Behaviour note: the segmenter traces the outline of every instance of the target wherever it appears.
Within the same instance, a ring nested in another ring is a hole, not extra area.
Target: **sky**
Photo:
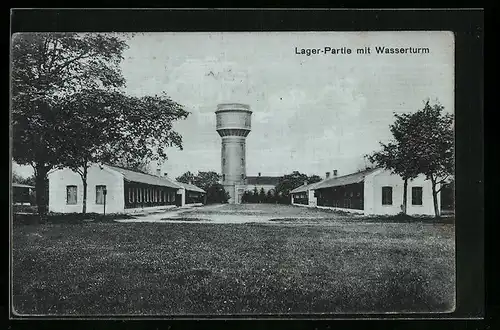
[[[159,94],[164,92],[191,113],[187,119],[175,123],[174,127],[183,137],[183,150],[167,149],[168,159],[161,167],[163,172],[174,178],[187,171],[220,171],[220,154],[221,140],[215,129],[215,112],[218,103],[246,103],[252,110],[252,130],[247,138],[247,176],[261,175],[278,176],[296,171],[324,176],[327,171],[338,170],[338,175],[348,174],[364,167],[363,155],[378,150],[380,141],[388,141],[391,137],[389,126],[394,120],[393,113],[413,112],[422,108],[425,100],[439,101],[448,112],[454,112],[454,40],[451,32],[355,32],[187,33],[154,33],[125,35],[129,48],[123,53],[122,71],[127,82],[126,92],[138,96]],[[376,54],[375,46],[396,47],[427,47],[429,54]],[[295,53],[303,48],[325,48],[352,48],[352,54],[319,54],[309,56]],[[355,49],[370,46],[371,54],[357,54]]]

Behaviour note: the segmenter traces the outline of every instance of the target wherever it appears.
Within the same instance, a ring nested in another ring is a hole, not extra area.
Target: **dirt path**
[[[119,222],[127,223],[134,222],[163,223],[203,223],[226,224],[263,223],[268,224],[309,224],[324,224],[327,222],[331,224],[338,224],[345,216],[341,216],[332,212],[320,211],[285,205],[240,205],[217,204],[219,205],[213,205],[178,209],[152,214],[137,216],[137,219],[115,220]]]

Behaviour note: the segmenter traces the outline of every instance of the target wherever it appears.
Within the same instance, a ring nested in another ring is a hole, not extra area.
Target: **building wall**
[[[221,164],[223,179],[222,183],[224,187],[230,195],[233,202],[235,199],[235,194],[234,190],[235,185],[245,185],[246,169],[246,160],[245,137],[237,136],[224,136],[222,139],[221,160]]]
[[[364,193],[365,203],[365,214],[384,214],[393,215],[402,212],[404,182],[400,176],[392,174],[388,171],[383,171],[375,172],[365,178],[365,189]],[[432,185],[430,180],[426,180],[424,175],[421,175],[414,180],[408,181],[407,194],[407,214],[412,215],[434,215],[434,210],[432,192]],[[392,187],[392,205],[382,205],[382,187],[387,186]],[[422,205],[412,205],[412,187],[422,187]],[[440,196],[438,196],[438,207],[440,207]]]
[[[259,193],[262,187],[266,193],[270,190],[274,190],[275,188],[275,186],[273,185],[247,185],[246,189],[247,191],[251,191],[253,192],[256,187],[257,189],[257,190]]]
[[[67,168],[65,169],[57,170],[49,174],[49,211],[61,213],[78,213],[82,212],[83,202],[83,185],[82,180],[79,174]],[[106,201],[106,213],[119,213],[124,211],[124,183],[123,176],[119,173],[109,170],[105,168],[101,169],[97,165],[93,165],[88,169],[87,188],[87,212],[104,213],[104,206],[101,204],[96,204],[96,185],[106,185],[107,192]],[[77,186],[77,203],[68,205],[66,200],[67,188],[68,184]]]

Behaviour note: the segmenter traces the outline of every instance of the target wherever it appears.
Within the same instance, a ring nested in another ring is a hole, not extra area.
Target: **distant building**
[[[22,184],[16,183],[12,183],[12,193],[13,193],[12,197],[12,201],[14,204],[21,205],[30,205],[32,200],[32,195],[35,190],[35,187],[33,186]]]
[[[401,177],[383,169],[374,168],[343,176],[334,176],[330,178],[328,174],[324,180],[311,184],[305,184],[291,191],[291,204],[296,205],[340,210],[369,215],[393,215],[401,212],[403,205],[403,192],[404,182]],[[421,175],[415,179],[408,181],[407,194],[407,215],[434,215],[434,208],[431,182]],[[440,203],[440,199],[438,195],[438,208]]]
[[[88,170],[87,185],[87,212],[104,213],[104,202],[106,202],[106,213],[132,213],[147,210],[163,209],[176,206],[195,205],[200,205],[204,203],[205,191],[191,184],[180,183],[163,176],[147,174],[115,166],[92,164]],[[77,213],[82,211],[83,191],[83,184],[80,175],[68,168],[52,171],[49,175],[49,211],[61,213]]]
[[[248,191],[252,191],[256,188],[260,193],[261,188],[262,190],[263,188],[266,193],[271,190],[273,190],[274,192],[276,186],[281,178],[282,177],[270,176],[261,176],[261,173],[258,173],[258,176],[247,176],[246,179],[246,190]]]

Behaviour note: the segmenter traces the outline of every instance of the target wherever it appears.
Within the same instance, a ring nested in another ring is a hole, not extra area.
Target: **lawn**
[[[273,224],[149,223],[80,222],[33,225],[16,224],[13,229],[13,300],[15,312],[22,314],[60,314],[74,315],[147,314],[151,315],[190,314],[249,314],[411,312],[448,312],[454,309],[454,226],[450,224],[410,223],[377,223],[346,221],[334,226]]]

